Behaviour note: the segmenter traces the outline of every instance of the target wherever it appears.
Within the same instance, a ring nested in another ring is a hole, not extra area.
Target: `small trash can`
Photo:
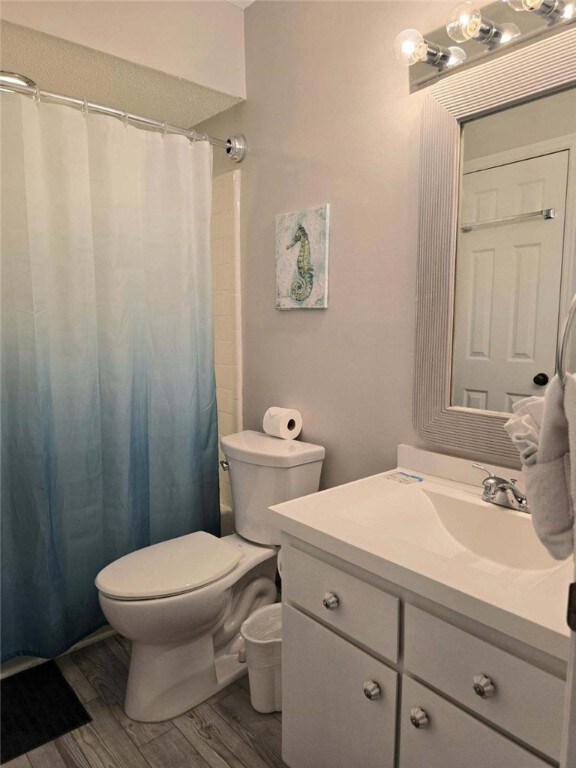
[[[241,635],[245,642],[246,660],[248,666],[251,700],[252,705],[255,710],[262,713],[269,713],[282,710],[281,654],[282,650],[281,642],[282,630],[282,606],[280,602],[260,608],[250,615],[243,623],[241,627]]]

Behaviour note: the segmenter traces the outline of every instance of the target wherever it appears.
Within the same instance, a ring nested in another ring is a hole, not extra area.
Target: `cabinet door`
[[[394,768],[397,674],[385,665],[287,604],[283,608],[283,759],[290,768],[348,768],[367,765],[373,768]],[[371,699],[364,693],[367,682],[369,691],[379,687],[380,695]]]
[[[400,768],[551,768],[548,764],[415,681],[403,675],[402,682]],[[419,727],[413,726],[412,718],[416,719]]]

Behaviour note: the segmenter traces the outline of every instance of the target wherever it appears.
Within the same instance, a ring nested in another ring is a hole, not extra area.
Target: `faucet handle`
[[[488,474],[488,476],[493,478],[497,476],[490,470],[482,465],[478,463],[473,463],[471,467],[484,471]]]

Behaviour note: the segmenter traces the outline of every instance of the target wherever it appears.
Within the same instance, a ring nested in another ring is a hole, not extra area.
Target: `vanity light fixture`
[[[576,16],[576,2],[567,3],[562,0],[503,0],[515,11],[528,11],[547,18],[553,22],[564,20],[570,20]]]
[[[398,61],[408,67],[420,61],[442,69],[456,66],[465,60],[466,54],[461,48],[454,46],[446,48],[425,39],[420,32],[414,29],[406,29],[397,36],[394,43],[395,54]]]
[[[515,24],[507,23],[500,25],[483,16],[479,8],[471,2],[464,2],[455,7],[450,13],[446,27],[448,35],[456,42],[463,42],[474,40],[490,47],[507,43],[520,35],[520,30]],[[538,0],[524,0],[528,2],[538,3]],[[552,2],[555,0],[539,0],[543,2]]]

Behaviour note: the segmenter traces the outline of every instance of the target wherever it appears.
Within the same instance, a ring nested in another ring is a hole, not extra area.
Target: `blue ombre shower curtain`
[[[210,251],[211,149],[207,142],[191,143],[184,137],[143,131],[106,116],[83,113],[62,105],[35,102],[24,95],[2,93],[2,104],[2,402],[1,418],[2,438],[2,660],[21,654],[54,657],[103,623],[94,582],[98,570],[131,550],[197,530],[219,533],[217,434],[213,355]]]

